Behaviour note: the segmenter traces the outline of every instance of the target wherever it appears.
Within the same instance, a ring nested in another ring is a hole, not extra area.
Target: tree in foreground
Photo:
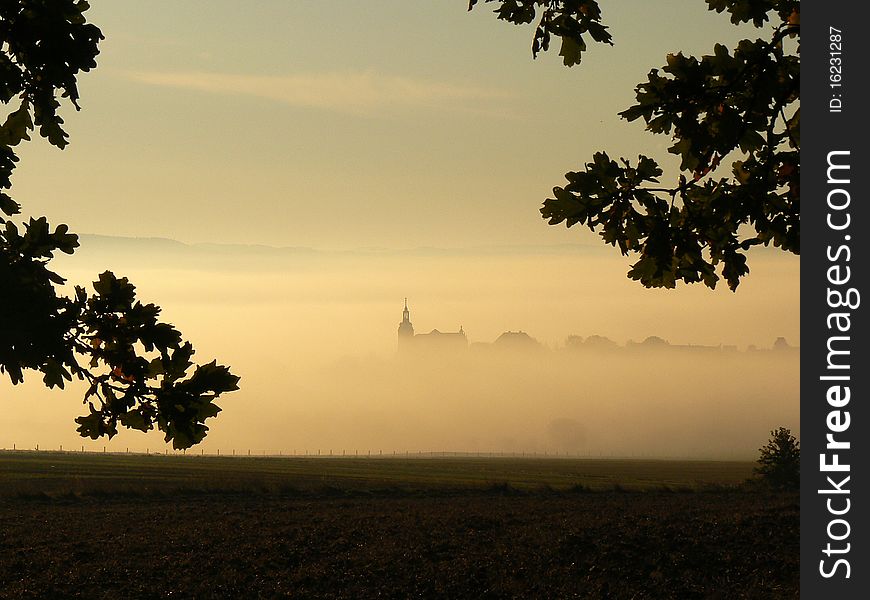
[[[673,144],[668,151],[680,157],[679,175],[669,186],[659,183],[664,171],[654,159],[640,154],[636,161],[610,158],[606,152],[598,152],[579,171],[566,173],[567,184],[553,189],[553,197],[545,200],[540,214],[552,224],[585,225],[624,254],[638,256],[627,275],[648,287],[674,288],[677,282],[702,283],[713,289],[722,277],[733,291],[748,272],[746,253],[753,245],[769,245],[799,255],[800,210],[799,57],[800,4],[798,0],[705,0],[710,10],[729,13],[732,24],[751,23],[758,29],[770,24],[767,38],[740,41],[734,50],[717,43],[710,54],[699,58],[669,53],[665,67],[650,70],[647,81],[636,86],[636,104],[618,114],[628,121],[643,119],[649,132],[671,136]],[[536,23],[532,44],[532,55],[548,50],[553,37],[561,38],[560,54],[566,67],[579,64],[589,42],[613,44],[597,0],[482,0],[496,5],[497,18],[516,24]],[[480,0],[469,0],[470,11]]]
[[[173,325],[159,321],[160,307],[138,301],[132,283],[106,270],[93,285],[93,294],[78,286],[70,298],[57,292],[64,279],[48,268],[56,251],[72,254],[79,243],[65,224],[52,228],[44,216],[13,222],[22,207],[7,193],[18,158],[14,149],[34,131],[61,150],[69,143],[59,111],[62,98],[79,110],[76,76],[95,67],[101,31],[84,18],[89,4],[83,0],[19,0],[0,3],[0,102],[10,110],[0,128],[0,373],[7,373],[13,384],[21,383],[27,371],[39,372],[48,388],[61,387],[75,377],[88,383],[84,399],[90,411],[76,420],[80,434],[94,439],[115,436],[120,426],[146,431],[157,427],[176,448],[186,448],[201,441],[209,430],[204,421],[221,411],[214,401],[223,393],[238,389],[239,378],[214,361],[193,367],[193,347]]]
[[[789,429],[782,427],[770,432],[771,437],[765,446],[759,449],[760,454],[755,471],[762,479],[772,487],[778,489],[798,489],[800,482],[800,443],[791,433]]]

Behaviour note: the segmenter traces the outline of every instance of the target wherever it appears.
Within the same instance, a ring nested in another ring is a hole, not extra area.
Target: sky
[[[498,21],[485,4],[468,13],[466,0],[345,2],[325,0],[261,0],[243,5],[227,1],[93,1],[89,18],[105,32],[96,70],[79,77],[83,111],[64,112],[72,143],[63,153],[42,142],[27,144],[13,182],[18,200],[81,233],[167,237],[187,242],[255,243],[326,248],[446,246],[573,242],[593,234],[547,226],[537,209],[569,170],[578,170],[598,149],[633,158],[642,151],[674,165],[665,136],[647,136],[641,124],[622,121],[615,114],[632,103],[634,86],[671,51],[709,53],[713,40],[738,39],[740,30],[699,2],[605,2],[605,19],[611,26],[615,46],[593,45],[581,67],[565,68],[555,50],[531,60],[531,29]]]
[[[736,293],[687,285],[673,291],[646,289],[624,277],[630,262],[586,230],[548,226],[537,212],[543,200],[598,150],[634,158],[640,152],[657,158],[675,178],[669,140],[616,117],[633,99],[633,87],[670,52],[707,53],[715,42],[757,35],[691,1],[601,3],[616,46],[591,48],[580,67],[565,68],[554,51],[531,60],[531,30],[497,21],[486,4],[467,13],[467,1],[286,1],[100,0],[87,14],[105,33],[96,70],[79,77],[82,111],[63,112],[72,144],[62,152],[39,140],[22,146],[12,194],[28,214],[42,214],[82,235],[82,249],[55,262],[71,283],[88,284],[106,267],[131,278],[145,301],[156,302],[196,346],[201,363],[217,358],[243,377],[241,391],[228,395],[203,449],[247,448],[268,452],[323,448],[528,451],[562,448],[570,452],[657,456],[751,457],[775,426],[798,428],[798,354],[739,354],[726,359],[672,355],[625,358],[559,355],[568,335],[605,335],[622,344],[657,334],[673,343],[770,347],[779,335],[799,345],[799,258],[768,249],[752,250],[749,275]],[[21,388],[0,381],[0,447],[104,446],[77,438],[71,419],[82,411],[80,388],[49,392],[33,377]],[[521,361],[472,358],[459,364],[426,362],[409,369],[396,361],[396,330],[406,296],[418,331],[464,329],[472,342],[491,342],[506,330],[525,330],[553,353]],[[160,447],[159,435],[123,434],[108,444],[111,449]],[[581,432],[569,444],[553,431]]]

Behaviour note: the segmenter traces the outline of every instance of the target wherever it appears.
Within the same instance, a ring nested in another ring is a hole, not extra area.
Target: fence
[[[422,450],[415,451],[405,450],[346,450],[336,451],[329,449],[278,451],[257,450],[217,449],[194,448],[189,450],[175,450],[168,447],[139,449],[126,447],[110,449],[106,446],[80,445],[73,448],[62,446],[48,447],[37,444],[19,447],[16,442],[9,447],[5,446],[0,448],[1,452],[55,452],[64,453],[163,456],[262,458],[432,458],[448,458],[452,457],[471,458],[581,458],[585,459],[598,458],[650,459],[671,458],[687,458],[654,456],[649,454],[637,455],[628,455],[612,452],[561,452],[548,450],[538,451],[444,451]]]

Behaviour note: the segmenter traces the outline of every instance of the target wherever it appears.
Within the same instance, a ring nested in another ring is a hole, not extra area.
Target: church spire
[[[405,298],[402,321],[398,329],[398,341],[400,350],[412,340],[414,336],[414,331],[412,323],[410,321],[410,312],[407,303],[407,298]]]

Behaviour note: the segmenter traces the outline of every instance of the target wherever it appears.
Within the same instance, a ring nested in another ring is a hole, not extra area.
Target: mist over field
[[[169,240],[83,236],[79,252],[57,260],[57,270],[75,284],[88,284],[107,268],[137,284],[140,300],[162,305],[164,319],[176,325],[194,344],[200,364],[216,358],[242,377],[241,390],[220,398],[223,410],[201,447],[205,452],[306,453],[454,451],[709,458],[753,458],[772,427],[785,426],[799,433],[798,351],[771,347],[779,336],[799,346],[798,259],[761,251],[750,256],[753,273],[735,293],[698,287],[650,291],[624,277],[628,265],[610,247],[575,245],[343,251],[221,245],[187,245]],[[85,411],[79,382],[62,391],[46,391],[32,372],[23,387],[0,382],[0,447],[17,447],[163,450],[162,435],[124,431],[110,442],[79,439],[72,419]],[[443,352],[397,353],[397,330],[406,296],[416,333],[465,331],[469,348]],[[530,339],[519,347],[493,343],[506,331],[527,333]]]

